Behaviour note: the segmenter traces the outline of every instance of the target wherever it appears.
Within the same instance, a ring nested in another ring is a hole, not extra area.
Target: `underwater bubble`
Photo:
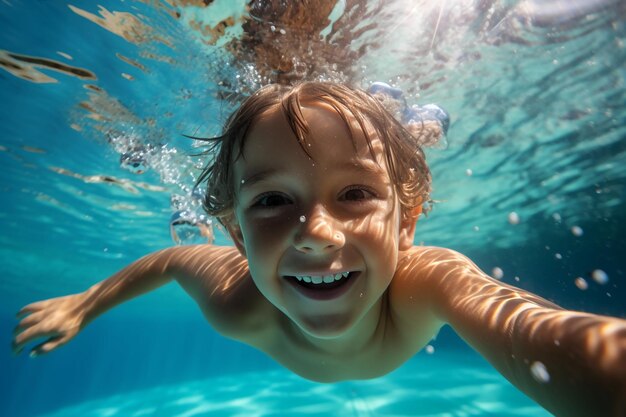
[[[593,271],[592,270],[591,276],[598,284],[603,285],[607,284],[609,280],[609,278],[605,271],[601,270],[602,269],[597,269]]]
[[[435,348],[431,345],[427,345],[425,348],[425,352],[428,354],[433,354],[435,352]]]
[[[494,267],[492,270],[492,277],[498,280],[500,280],[503,278],[504,274],[503,270],[499,267]]]
[[[306,221],[306,217],[303,215],[299,217],[299,221],[302,223],[304,223]]]
[[[583,291],[588,289],[588,285],[587,281],[583,278],[581,277],[577,277],[574,281],[575,284],[578,289],[583,290]]]
[[[467,176],[471,176],[473,175],[473,171],[472,170],[468,168],[467,170],[466,168],[466,174]]]
[[[520,281],[520,277],[519,276],[515,276],[514,279],[517,283],[518,282]]]
[[[515,225],[519,224],[520,220],[520,219],[519,215],[515,212],[511,212],[508,216],[508,222],[513,225]]]
[[[559,253],[557,253],[554,255],[556,259],[560,260],[562,259],[562,255]]]
[[[544,364],[538,361],[532,363],[530,370],[533,377],[537,382],[542,383],[546,383],[550,381],[550,376]]]
[[[572,234],[575,236],[579,237],[583,235],[583,229],[578,226],[573,226],[571,229]]]
[[[474,231],[478,232],[480,230],[479,226],[474,226],[473,229]]]

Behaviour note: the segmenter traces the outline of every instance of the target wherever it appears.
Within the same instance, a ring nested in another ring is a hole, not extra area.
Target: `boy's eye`
[[[258,197],[252,205],[252,207],[275,207],[290,204],[291,200],[280,194],[270,193],[268,194],[264,194]]]
[[[350,201],[360,201],[370,199],[376,195],[371,191],[363,187],[355,187],[353,188],[349,188],[348,190],[344,191],[341,197],[341,200]]]

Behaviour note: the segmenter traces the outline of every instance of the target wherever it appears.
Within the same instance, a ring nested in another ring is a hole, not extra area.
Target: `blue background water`
[[[541,415],[541,411],[504,381],[447,328],[433,343],[435,354],[422,353],[392,375],[374,381],[329,385],[313,384],[289,374],[260,353],[217,336],[204,322],[193,303],[174,284],[120,307],[93,323],[71,343],[45,358],[11,357],[10,343],[15,311],[28,302],[83,290],[143,255],[171,244],[167,223],[172,210],[169,197],[190,181],[192,169],[176,166],[183,178],[172,180],[171,165],[155,167],[139,177],[119,167],[119,153],[102,136],[96,126],[111,125],[184,153],[192,150],[182,134],[215,135],[230,106],[214,98],[223,76],[233,80],[242,70],[226,68],[223,49],[205,45],[187,23],[192,16],[228,15],[228,7],[218,1],[208,9],[174,6],[184,14],[179,21],[141,2],[108,1],[106,9],[134,13],[172,41],[172,49],[156,42],[136,45],[76,14],[63,2],[3,0],[0,4],[0,48],[14,53],[52,59],[95,72],[97,81],[87,81],[45,70],[58,83],[35,84],[0,70],[0,203],[0,341],[0,415],[21,417],[48,414],[68,406],[57,415],[209,415],[300,415]],[[376,41],[354,64],[356,84],[385,79],[404,88],[412,102],[442,104],[453,116],[446,149],[428,150],[434,178],[434,198],[442,201],[418,226],[416,242],[451,247],[468,255],[488,272],[497,266],[504,271],[503,280],[539,294],[569,308],[625,317],[626,309],[624,282],[626,122],[626,32],[623,1],[587,1],[566,2],[518,2],[390,2],[367,20],[381,23],[354,44]],[[131,111],[133,118],[105,104],[115,121],[96,124],[78,104],[89,99],[85,84],[97,85]],[[167,187],[164,192],[139,189],[137,195],[111,184],[86,182],[54,171],[56,166],[84,176],[105,175]],[[599,267],[610,276],[607,285],[596,284],[588,274]],[[145,72],[117,58],[116,53],[141,62],[149,69]],[[73,6],[97,14],[97,5],[77,0]],[[584,292],[573,284],[576,277],[584,277],[590,286]],[[512,225],[506,220],[511,212],[519,213],[521,223]],[[149,58],[149,52],[174,59],[171,63]],[[582,237],[571,233],[572,226],[582,227]],[[57,50],[73,56],[72,61],[61,57]],[[242,2],[230,6],[243,13]],[[217,243],[229,244],[222,235]]]

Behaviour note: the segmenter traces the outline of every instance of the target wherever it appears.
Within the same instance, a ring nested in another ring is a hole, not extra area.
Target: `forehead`
[[[279,104],[270,108],[257,116],[242,144],[244,160],[262,150],[270,151],[274,145],[282,145],[292,149],[294,143],[299,145],[301,152],[313,160],[323,159],[333,155],[342,154],[345,158],[370,159],[380,165],[384,165],[384,147],[382,142],[371,123],[365,117],[360,124],[350,110],[339,105],[335,108],[329,103],[318,101],[310,101],[302,104],[298,111],[286,110]],[[306,132],[302,128],[299,136],[297,132],[304,123],[307,127]]]

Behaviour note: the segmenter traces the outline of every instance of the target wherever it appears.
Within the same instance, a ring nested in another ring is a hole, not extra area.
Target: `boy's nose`
[[[340,226],[340,222],[329,214],[323,206],[319,205],[309,212],[309,216],[302,216],[300,219],[300,226],[294,240],[294,245],[297,250],[306,253],[323,253],[339,249],[345,245],[345,236],[342,232]]]

